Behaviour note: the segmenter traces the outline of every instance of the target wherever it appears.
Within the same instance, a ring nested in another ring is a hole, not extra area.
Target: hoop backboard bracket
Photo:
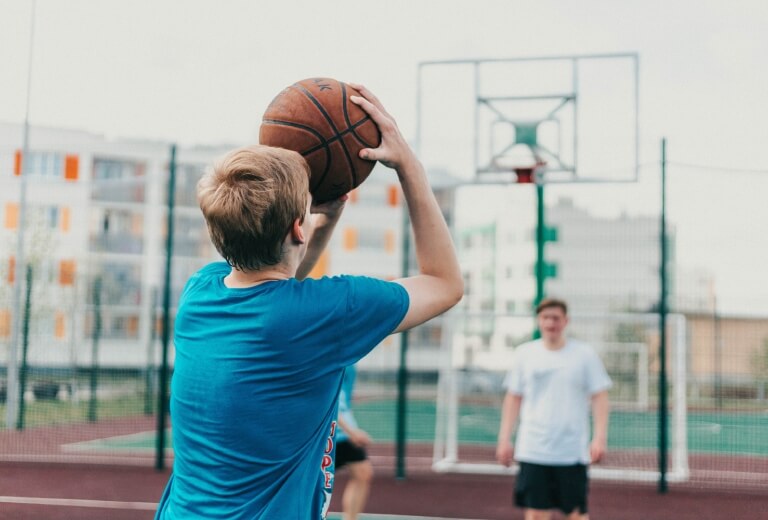
[[[428,169],[453,170],[456,177],[470,177],[473,182],[617,182],[636,181],[639,169],[638,74],[638,54],[593,55],[423,62],[419,68],[418,132],[417,141],[418,150]],[[444,106],[452,106],[449,113]]]

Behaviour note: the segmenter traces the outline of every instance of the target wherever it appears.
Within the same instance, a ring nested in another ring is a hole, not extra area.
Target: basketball
[[[268,106],[263,116],[259,134],[260,144],[298,151],[308,162],[311,174],[310,189],[315,202],[324,202],[336,199],[360,185],[369,176],[376,162],[359,158],[359,151],[364,148],[375,148],[380,144],[381,138],[378,128],[365,111],[348,99],[352,95],[360,95],[358,91],[343,82],[327,78],[311,78],[297,82],[281,91]]]

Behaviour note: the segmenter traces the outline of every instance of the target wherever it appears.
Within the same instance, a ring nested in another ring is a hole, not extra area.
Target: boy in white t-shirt
[[[569,520],[587,520],[588,464],[600,461],[606,450],[609,409],[608,392],[611,382],[599,357],[589,345],[566,338],[564,332],[568,322],[566,302],[555,299],[545,299],[537,306],[537,318],[541,339],[522,344],[515,350],[512,366],[504,382],[507,392],[503,403],[496,457],[501,464],[508,466],[515,460],[520,467],[515,486],[515,504],[525,509],[525,520],[549,520],[553,509],[561,510]],[[591,443],[589,423],[590,407],[592,412],[594,433]],[[510,440],[519,419],[514,449]]]

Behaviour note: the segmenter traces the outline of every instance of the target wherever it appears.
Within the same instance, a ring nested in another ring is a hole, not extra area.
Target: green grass
[[[29,428],[40,426],[54,426],[75,423],[89,422],[90,401],[86,399],[76,403],[64,401],[37,401],[24,404],[24,427]],[[96,420],[139,415],[144,413],[145,402],[143,396],[134,395],[107,399],[99,399],[96,403]],[[5,403],[0,408],[0,424],[5,425]]]

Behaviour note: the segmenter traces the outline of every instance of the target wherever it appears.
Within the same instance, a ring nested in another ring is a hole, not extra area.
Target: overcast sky
[[[255,141],[262,112],[273,96],[285,86],[305,77],[324,76],[364,83],[375,91],[395,116],[407,138],[415,137],[416,74],[418,62],[429,60],[632,52],[640,53],[641,163],[658,161],[658,139],[668,137],[671,160],[736,168],[768,169],[765,145],[768,141],[768,2],[757,0],[630,0],[528,1],[378,0],[296,1],[37,0],[33,54],[30,120],[34,124],[83,129],[112,136],[155,138],[183,143],[246,143]],[[31,1],[27,0],[0,0],[0,121],[21,122],[25,117]],[[768,263],[764,221],[740,255],[758,256],[763,267]],[[766,220],[764,211],[743,215],[748,219]],[[728,259],[723,258],[714,270],[726,271]],[[761,180],[755,185],[764,191],[768,186]],[[759,270],[758,264],[741,268]]]

